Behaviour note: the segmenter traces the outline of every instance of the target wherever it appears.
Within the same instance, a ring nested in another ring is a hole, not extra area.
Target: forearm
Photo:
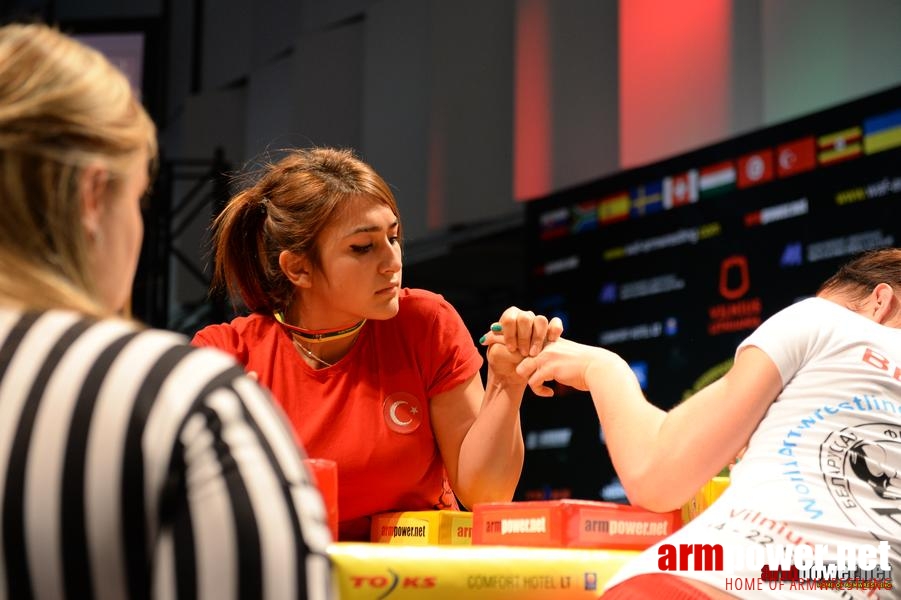
[[[463,440],[460,451],[455,492],[462,502],[469,508],[477,502],[508,501],[512,499],[521,474],[524,456],[524,447],[519,412],[526,383],[501,382],[489,368],[486,390],[479,413]]]
[[[612,463],[631,502],[642,505],[647,504],[648,483],[657,467],[656,460],[657,436],[666,415],[663,411],[649,403],[644,397],[637,380],[626,363],[613,353],[603,353],[589,365],[585,372],[585,381],[591,394],[604,434],[607,447]]]
[[[629,366],[617,356],[610,354],[586,370],[586,377],[605,435],[611,459],[631,502],[653,510],[671,510],[679,507],[687,500],[726,463],[731,447],[742,442],[733,438],[735,430],[728,427],[710,427],[707,422],[711,410],[723,410],[718,399],[727,396],[724,392],[725,380],[716,382],[698,394],[691,403],[686,402],[667,413],[646,400]]]

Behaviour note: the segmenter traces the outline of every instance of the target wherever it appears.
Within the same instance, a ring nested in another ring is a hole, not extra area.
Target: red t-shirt
[[[368,540],[370,515],[386,511],[456,508],[430,422],[429,398],[462,384],[481,369],[482,358],[457,311],[439,295],[423,290],[405,288],[400,291],[398,315],[385,321],[367,320],[350,352],[333,366],[315,371],[298,353],[288,332],[271,316],[257,314],[236,318],[231,323],[207,326],[195,335],[193,345],[217,347],[235,356],[250,371],[256,371],[260,382],[270,388],[286,412],[309,457],[334,459],[338,466],[338,484],[340,531],[339,540]]]

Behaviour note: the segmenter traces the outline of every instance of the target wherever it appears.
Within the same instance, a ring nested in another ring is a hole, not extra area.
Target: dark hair
[[[830,292],[841,292],[849,295],[850,299],[854,301],[862,300],[880,283],[890,284],[897,291],[901,292],[901,249],[895,248],[883,248],[864,252],[857,256],[839,268],[837,272],[823,283],[817,291],[817,295]]]
[[[213,247],[215,259],[212,289],[225,290],[233,300],[240,299],[250,311],[269,313],[286,308],[295,289],[279,267],[279,255],[286,250],[299,255],[305,255],[317,266],[321,266],[317,243],[321,231],[338,217],[353,198],[363,197],[388,207],[399,218],[396,201],[387,183],[369,166],[348,149],[313,148],[293,150],[276,163],[267,165],[256,183],[232,197],[213,224]]]

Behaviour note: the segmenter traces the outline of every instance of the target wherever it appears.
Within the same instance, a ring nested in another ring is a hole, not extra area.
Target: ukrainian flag
[[[872,154],[901,146],[901,109],[864,120],[864,149],[866,154]]]

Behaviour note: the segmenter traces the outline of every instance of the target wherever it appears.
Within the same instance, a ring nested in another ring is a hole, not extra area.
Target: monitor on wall
[[[649,401],[667,410],[729,369],[737,345],[763,320],[788,305],[811,294],[843,262],[860,251],[899,244],[901,237],[901,87],[601,179],[531,202],[526,207],[527,289],[533,309],[563,318],[567,338],[612,349],[630,363]],[[611,465],[591,399],[585,393],[558,387],[555,399],[527,396],[521,411],[527,450],[524,471],[517,493],[519,499],[566,497],[626,501]]]

